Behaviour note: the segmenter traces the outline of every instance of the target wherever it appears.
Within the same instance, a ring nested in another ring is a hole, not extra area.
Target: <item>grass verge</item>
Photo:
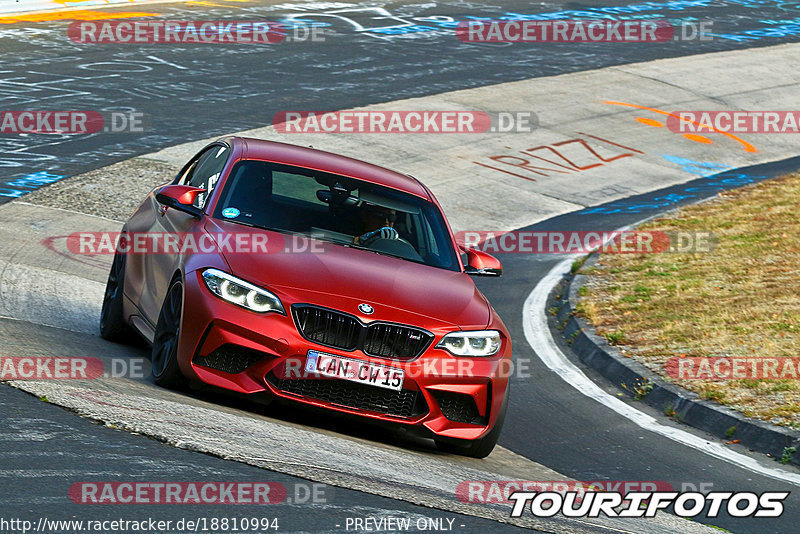
[[[780,425],[800,428],[800,384],[798,380],[762,379],[724,380],[681,380],[667,377],[666,364],[671,357],[790,357],[800,363],[800,172],[721,194],[713,200],[682,209],[674,215],[649,222],[639,230],[691,231],[712,231],[717,240],[715,250],[705,253],[601,254],[595,266],[586,272],[588,280],[580,300],[579,312],[628,357],[635,359],[671,382],[698,393],[702,398],[719,402],[747,415]]]

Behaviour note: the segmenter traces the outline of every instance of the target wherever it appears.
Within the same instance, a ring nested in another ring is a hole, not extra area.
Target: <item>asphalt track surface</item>
[[[293,43],[274,51],[195,47],[178,50],[157,45],[148,50],[78,46],[64,39],[64,22],[0,26],[0,46],[4,52],[0,92],[3,109],[132,109],[144,111],[152,119],[146,135],[56,136],[0,137],[0,164],[7,182],[38,170],[69,176],[171,144],[268,123],[276,111],[288,109],[338,109],[495,83],[662,57],[793,41],[797,38],[721,41],[603,52],[558,45],[535,51],[520,47],[478,47],[460,44],[452,35],[376,42],[377,38],[340,29],[324,43]],[[520,311],[528,289],[557,262],[556,258],[503,255],[505,270],[502,280],[477,282],[516,337],[515,358],[531,359],[536,387],[516,387],[501,445],[578,480],[663,480],[680,489],[684,484],[712,483],[714,490],[762,491],[794,488],[740,469],[648,433],[580,395],[543,366],[523,341]],[[4,516],[64,511],[64,488],[82,475],[188,479],[199,474],[227,479],[263,478],[263,470],[169,447],[144,438],[104,428],[4,386],[0,392],[4,415],[2,444]],[[401,502],[336,488],[333,501],[310,514],[307,508],[269,511],[286,519],[287,530],[337,531],[331,519],[354,515],[416,513],[433,518],[447,515]],[[792,4],[728,4],[713,8],[679,10],[680,17],[715,18],[726,25],[725,32],[764,27],[763,19],[794,19]],[[465,15],[496,16],[500,11],[537,12],[584,8],[596,4],[535,6],[508,1],[501,9],[477,3],[440,2],[430,5],[385,4],[397,16]],[[192,7],[167,4],[135,9],[168,14],[173,18],[248,18],[273,14],[268,3],[253,2],[242,7]],[[709,522],[737,532],[793,532],[800,519],[795,491],[782,518],[774,520],[715,519]],[[536,225],[534,229],[614,229],[639,220],[648,213],[591,217],[569,214]],[[452,514],[466,526],[460,531],[499,530],[500,524]],[[796,161],[746,171],[764,178],[797,169]],[[113,460],[114,469],[86,472],[85,457]],[[183,517],[187,512],[158,506],[159,518]],[[114,506],[91,511],[92,518],[117,517]],[[294,477],[270,474],[270,480],[284,480],[287,486],[304,482]],[[67,507],[70,515],[85,516],[85,507]],[[59,450],[53,451],[50,444],[52,438],[59,439]],[[254,62],[264,62],[264,70],[252,69]]]
[[[293,40],[291,32],[284,42],[274,45],[99,45],[73,43],[67,36],[67,22],[9,23],[0,19],[0,109],[21,109],[127,111],[144,113],[147,124],[144,133],[96,134],[85,136],[0,135],[0,187],[31,173],[45,171],[57,176],[70,176],[174,144],[269,124],[277,111],[344,109],[455,90],[662,58],[796,42],[800,36],[790,24],[800,13],[800,4],[771,0],[699,0],[650,2],[652,8],[636,12],[612,11],[629,3],[616,0],[597,2],[446,1],[434,2],[347,2],[347,10],[364,9],[359,13],[348,13],[348,21],[321,16],[336,9],[262,0],[136,5],[103,10],[110,14],[133,11],[157,14],[168,20],[282,20],[297,16],[323,25],[324,42]],[[713,32],[726,38],[638,44],[551,43],[538,45],[465,43],[456,38],[451,25],[470,16],[492,18],[508,13],[531,14],[555,13],[566,10],[582,13],[571,18],[649,18],[680,23],[713,22]],[[437,31],[412,32],[391,36],[370,29],[410,23]],[[16,193],[0,190],[0,201],[9,201]],[[30,187],[5,186],[18,191],[30,191]],[[541,108],[542,103],[532,102],[530,112]]]
[[[0,496],[3,503],[2,519],[21,518],[35,521],[38,516],[55,520],[123,520],[140,521],[149,518],[161,521],[195,520],[199,518],[278,519],[279,532],[339,532],[346,528],[348,517],[403,517],[417,520],[434,519],[453,526],[453,531],[466,533],[497,532],[528,532],[528,530],[474,517],[443,512],[361,492],[320,484],[277,473],[266,474],[264,470],[244,464],[167,446],[157,441],[102,426],[10,387],[2,386],[0,390],[0,405],[4,418],[0,426],[0,445],[2,458]],[[110,480],[190,482],[206,481],[245,482],[264,482],[268,476],[268,482],[282,483],[287,489],[290,501],[272,505],[213,505],[191,506],[141,505],[133,507],[124,505],[96,505],[87,511],[87,506],[64,501],[70,487],[75,481]]]

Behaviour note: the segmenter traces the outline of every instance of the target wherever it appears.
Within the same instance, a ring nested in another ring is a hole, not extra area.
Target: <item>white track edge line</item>
[[[522,310],[523,330],[527,342],[534,352],[546,366],[579,392],[605,406],[642,428],[754,473],[795,485],[800,486],[800,475],[762,465],[755,459],[727,448],[718,443],[714,443],[681,429],[665,426],[653,417],[629,405],[612,395],[604,391],[571,362],[556,345],[552,337],[545,312],[546,299],[551,291],[569,269],[569,265],[581,255],[576,254],[560,262],[543,277],[527,297]]]

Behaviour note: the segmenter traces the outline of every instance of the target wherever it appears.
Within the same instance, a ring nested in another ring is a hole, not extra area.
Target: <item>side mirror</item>
[[[200,218],[202,214],[202,210],[194,205],[197,195],[206,191],[205,189],[191,186],[179,185],[168,185],[161,188],[155,195],[156,201],[163,206],[187,213],[195,217]]]
[[[503,270],[501,262],[493,256],[476,248],[467,248],[462,246],[461,249],[466,253],[468,261],[465,267],[465,272],[470,275],[481,276],[500,276]]]

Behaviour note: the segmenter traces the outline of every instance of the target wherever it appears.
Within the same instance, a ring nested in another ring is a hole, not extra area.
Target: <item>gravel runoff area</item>
[[[58,182],[21,197],[20,201],[42,206],[59,208],[120,221],[126,221],[146,195],[157,186],[171,181],[180,169],[178,166],[145,158],[133,158]]]
[[[716,246],[704,253],[601,254],[594,266],[580,269],[588,278],[577,311],[626,356],[633,358],[669,381],[745,414],[774,424],[800,428],[800,294],[797,287],[800,280],[800,211],[800,173],[725,192],[710,201],[694,205],[642,225],[638,230],[696,232],[712,232]]]

